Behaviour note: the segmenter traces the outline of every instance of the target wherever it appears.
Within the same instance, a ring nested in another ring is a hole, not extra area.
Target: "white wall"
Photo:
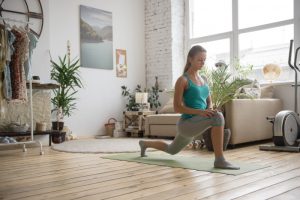
[[[49,3],[49,14],[50,26],[50,50],[53,58],[65,54],[67,40],[71,41],[71,56],[80,56],[79,5],[84,5],[112,12],[113,18],[113,42],[114,70],[106,70],[87,68],[81,68],[81,75],[83,80],[84,88],[79,91],[77,105],[78,110],[69,118],[65,120],[67,126],[69,126],[73,132],[81,137],[86,137],[99,134],[105,134],[104,125],[111,116],[118,120],[122,120],[122,112],[125,107],[125,100],[121,95],[121,86],[125,85],[133,89],[138,83],[145,87],[145,63],[144,54],[145,50],[144,39],[144,1],[138,0],[109,0],[51,0]],[[127,49],[127,59],[128,71],[127,78],[117,78],[115,68],[115,49]]]

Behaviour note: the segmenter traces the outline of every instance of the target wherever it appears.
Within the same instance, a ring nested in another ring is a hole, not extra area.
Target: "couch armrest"
[[[226,124],[225,126],[231,130],[231,135],[230,144],[235,144],[248,142],[267,139],[272,138],[273,135],[272,130],[272,124],[266,120],[266,116],[275,116],[278,112],[282,110],[283,105],[281,99],[235,99],[225,104],[225,120]]]

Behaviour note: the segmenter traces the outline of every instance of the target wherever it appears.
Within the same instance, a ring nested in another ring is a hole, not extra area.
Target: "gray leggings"
[[[180,119],[177,124],[177,132],[176,136],[171,144],[170,143],[165,151],[170,154],[174,155],[181,151],[185,146],[192,142],[193,138],[200,135],[208,129],[214,126],[224,126],[225,122],[224,123],[224,118],[221,112],[217,112],[216,114],[211,117],[206,117],[200,116],[198,115],[191,118],[185,119]]]

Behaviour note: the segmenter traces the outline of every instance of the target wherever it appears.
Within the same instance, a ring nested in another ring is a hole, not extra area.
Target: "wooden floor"
[[[41,199],[56,199],[60,200],[69,199],[112,199],[116,200],[139,199],[161,200],[166,199],[182,200],[199,199],[218,199],[222,200],[229,199],[300,199],[300,153],[271,152],[259,151],[257,145],[244,147],[226,151],[226,157],[233,161],[242,161],[250,163],[257,163],[271,166],[266,168],[236,176],[177,168],[173,168],[129,162],[104,159],[100,158],[101,154],[77,154],[57,152],[45,147],[45,155],[39,156],[39,148],[31,148],[24,154],[21,149],[0,151],[0,199],[26,199],[30,200]],[[205,157],[212,158],[212,153],[201,150],[184,150],[180,155]]]

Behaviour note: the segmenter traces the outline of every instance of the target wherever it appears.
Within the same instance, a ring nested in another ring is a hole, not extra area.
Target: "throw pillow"
[[[268,86],[261,87],[261,98],[274,98],[274,87],[270,85]]]
[[[250,98],[260,98],[261,94],[261,89],[259,84],[257,80],[254,80],[251,84],[245,85],[239,88],[236,92],[236,94],[237,98],[241,99]]]
[[[171,113],[175,113],[173,105],[173,98],[170,98],[166,104],[167,105],[165,105],[160,109],[159,114]]]

